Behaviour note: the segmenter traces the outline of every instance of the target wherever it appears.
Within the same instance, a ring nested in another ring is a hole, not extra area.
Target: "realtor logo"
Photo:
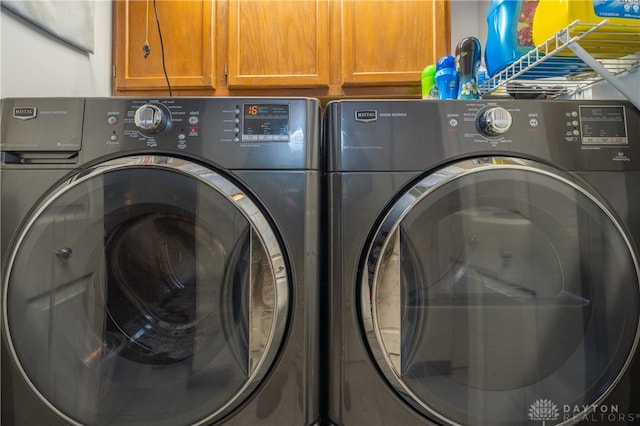
[[[617,405],[594,405],[588,404],[564,405],[558,406],[550,400],[546,399],[538,399],[528,408],[528,419],[534,422],[541,422],[542,425],[547,426],[556,425],[571,420],[573,425],[576,422],[591,422],[599,424],[609,423],[616,424],[635,424],[640,422],[640,413],[622,413]]]
[[[551,401],[547,399],[539,399],[534,402],[530,407],[528,412],[528,416],[530,420],[537,421],[542,421],[542,425],[545,426],[547,421],[552,421],[556,420],[560,417],[560,413],[557,406]]]
[[[377,110],[356,110],[355,113],[355,120],[361,122],[372,122],[377,120]]]

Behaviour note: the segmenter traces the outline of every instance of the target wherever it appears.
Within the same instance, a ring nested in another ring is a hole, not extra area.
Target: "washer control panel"
[[[153,147],[172,141],[180,148],[185,149],[187,143],[202,139],[202,137],[224,143],[230,142],[250,147],[272,143],[302,143],[307,132],[307,114],[314,111],[309,111],[304,99],[268,98],[245,99],[241,98],[177,98],[175,99],[147,100],[130,99],[127,103],[113,101],[110,109],[104,112],[104,123],[110,131],[107,144],[121,144],[129,140],[137,140]],[[104,110],[104,101],[98,104]]]
[[[88,99],[86,111],[88,121],[87,126],[94,127],[96,131],[104,134],[105,144],[110,145],[114,148],[156,148],[161,145],[182,150],[188,149],[190,144],[201,142],[200,119],[203,113],[203,106],[186,100],[149,100],[139,99],[117,100],[110,102]]]
[[[161,153],[190,156],[227,168],[270,169],[319,169],[321,105],[317,99],[301,97],[216,97],[128,98],[108,98],[12,98],[3,100],[1,114],[0,150],[5,162],[20,164],[78,164],[96,159],[117,156]]]
[[[315,99],[266,97],[258,98],[222,97],[181,98],[177,97],[157,99],[130,98],[86,99],[84,141],[91,140],[92,146],[99,145],[111,152],[140,151],[183,152],[187,155],[198,155],[208,159],[213,158],[225,163],[226,167],[263,167],[263,164],[278,167],[296,167],[309,159],[307,155],[308,144],[315,151],[319,132],[320,103]]]
[[[242,127],[241,140],[244,142],[253,142],[257,141],[266,142],[288,142],[290,137],[289,132],[290,106],[283,104],[259,103],[243,103]]]

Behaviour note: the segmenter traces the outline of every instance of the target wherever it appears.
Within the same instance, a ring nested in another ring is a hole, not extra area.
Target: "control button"
[[[538,127],[539,123],[539,121],[535,118],[533,118],[529,120],[529,123],[530,127]]]
[[[237,133],[241,132],[240,131],[240,130],[237,126],[235,129],[234,127],[234,132]]]
[[[118,120],[116,116],[112,115],[110,116],[109,116],[107,120],[108,124],[112,125],[116,124]]]
[[[178,139],[180,140],[184,140],[186,138],[185,134],[181,133],[179,134],[178,135]]]
[[[449,120],[449,123],[450,127],[457,127],[458,125],[458,120],[454,118],[453,118]]]
[[[580,124],[579,123],[577,120],[573,120],[575,121],[572,121],[572,125],[575,127],[576,127]]]
[[[118,138],[117,134],[113,134],[110,136],[110,140],[113,141],[117,141],[118,139]]]
[[[498,106],[493,106],[481,112],[478,118],[477,123],[479,130],[484,134],[488,136],[497,136],[505,133],[510,129],[512,122],[512,115],[505,109]]]
[[[190,116],[188,120],[189,124],[193,125],[197,125],[199,121],[199,117],[195,116]]]
[[[141,130],[147,133],[153,134],[158,133],[165,129],[168,123],[169,112],[164,110],[164,108],[157,104],[145,104],[136,110],[134,120],[135,125]]]
[[[238,141],[239,143],[240,139],[239,137],[235,137],[234,136],[233,141],[237,143]]]
[[[240,121],[240,119],[239,118],[235,118],[234,121],[234,123],[238,124]]]
[[[572,117],[576,117],[578,116],[578,112],[576,111],[572,111],[571,114]]]
[[[581,135],[580,134],[579,130],[575,130],[571,133],[574,135],[577,136]]]

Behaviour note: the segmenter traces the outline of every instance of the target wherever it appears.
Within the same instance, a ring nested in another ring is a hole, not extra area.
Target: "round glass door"
[[[182,159],[160,156],[135,156],[109,161],[75,175],[58,185],[31,215],[12,251],[4,285],[4,322],[13,357],[33,390],[66,420],[75,424],[162,425],[166,426],[201,424],[221,418],[242,403],[257,386],[273,364],[286,330],[290,290],[285,258],[275,231],[251,197],[228,179],[206,167]]]
[[[591,411],[607,396],[627,369],[637,345],[640,307],[640,291],[637,259],[623,228],[602,202],[568,174],[531,161],[512,158],[488,158],[457,162],[425,177],[401,195],[382,220],[363,260],[360,290],[361,318],[373,357],[391,385],[420,413],[452,425],[525,425],[538,420],[547,425],[572,424]],[[561,407],[572,407],[569,414]]]

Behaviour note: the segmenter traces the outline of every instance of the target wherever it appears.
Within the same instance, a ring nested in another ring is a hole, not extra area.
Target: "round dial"
[[[164,108],[157,104],[145,104],[138,108],[135,113],[134,120],[135,125],[141,130],[147,133],[158,133],[165,129],[169,120],[169,113]]]
[[[508,131],[512,123],[512,115],[505,109],[498,106],[493,106],[481,112],[477,121],[479,130],[484,134],[488,136],[497,136],[503,134]]]

